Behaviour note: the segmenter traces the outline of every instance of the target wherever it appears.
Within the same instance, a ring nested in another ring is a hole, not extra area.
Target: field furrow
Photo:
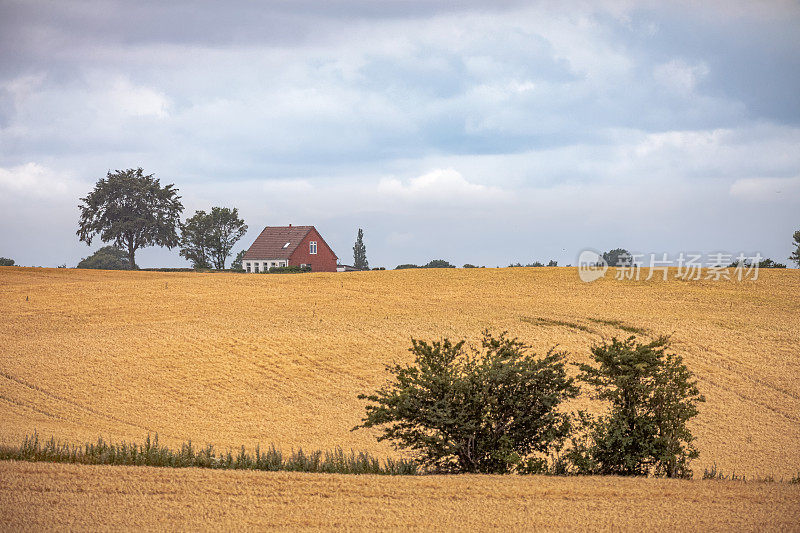
[[[374,431],[350,431],[362,418],[365,404],[356,395],[377,389],[386,379],[385,365],[409,360],[410,339],[463,338],[476,343],[482,330],[508,331],[542,353],[557,343],[574,363],[588,362],[590,344],[612,337],[672,335],[674,346],[697,376],[707,401],[692,424],[701,455],[695,471],[711,465],[741,474],[792,477],[800,470],[800,271],[762,271],[759,281],[619,281],[609,277],[590,284],[581,283],[574,268],[450,269],[291,275],[252,275],[98,271],[1,267],[0,273],[0,410],[0,443],[15,444],[32,431],[74,442],[92,441],[100,436],[113,441],[140,441],[150,432],[172,445],[190,440],[222,449],[273,443],[285,449],[355,448],[383,456],[398,454],[388,444],[376,442]],[[582,397],[574,406],[596,410],[594,402]]]

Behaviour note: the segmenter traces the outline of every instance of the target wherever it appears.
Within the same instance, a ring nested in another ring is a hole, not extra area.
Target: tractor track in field
[[[18,378],[4,371],[0,370],[0,376],[6,379],[42,395],[59,401],[99,417],[152,433],[160,433],[146,427],[102,412],[65,397],[42,388],[37,385],[28,382],[20,378]],[[162,433],[162,435],[172,438],[178,439],[180,438]]]
[[[20,407],[24,409],[28,409],[32,411],[43,415],[49,418],[60,420],[67,422],[75,422],[62,416],[51,413],[47,411],[41,409],[37,407],[30,402],[26,402],[14,399],[1,394],[0,395],[0,400],[7,402],[13,406]]]

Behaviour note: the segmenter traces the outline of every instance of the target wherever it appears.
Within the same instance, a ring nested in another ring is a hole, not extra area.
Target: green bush
[[[127,252],[118,247],[109,245],[98,249],[95,253],[88,257],[83,259],[78,263],[77,268],[84,269],[126,270],[132,269]]]
[[[139,270],[143,271],[156,272],[207,272],[212,270],[206,269],[198,269],[186,267],[156,267],[152,268],[140,268]]]
[[[441,259],[432,260],[422,267],[425,268],[456,268],[455,265],[450,264],[448,261]]]
[[[271,267],[267,270],[260,273],[268,273],[272,274],[277,273],[304,273],[312,271],[312,267],[309,265],[303,267],[299,266],[293,265],[292,266],[278,267]]]
[[[240,250],[236,255],[231,264],[230,270],[233,272],[245,272],[243,265],[243,260],[245,253],[246,255],[247,250]]]
[[[595,397],[609,404],[610,413],[595,419],[580,413],[583,434],[573,435],[570,459],[577,473],[623,475],[651,475],[671,477],[691,477],[689,462],[699,455],[692,443],[694,438],[686,424],[698,413],[697,404],[704,401],[693,375],[684,364],[680,356],[667,352],[669,338],[662,337],[645,344],[637,342],[635,336],[623,340],[612,338],[611,342],[592,347],[591,352],[596,366],[581,363],[579,380],[595,388]]]
[[[799,231],[794,232],[792,246],[793,250],[789,258],[793,262],[795,262],[800,268],[800,229]]]
[[[13,259],[2,257],[0,257],[0,266],[14,266],[15,262]]]
[[[420,464],[433,471],[496,473],[518,472],[529,473],[541,471],[543,459],[567,437],[570,429],[569,417],[557,409],[564,400],[575,397],[578,391],[566,374],[563,352],[552,349],[542,358],[528,351],[528,346],[503,334],[496,338],[485,331],[480,350],[465,350],[464,341],[453,343],[446,339],[429,343],[412,339],[413,365],[387,367],[395,379],[373,394],[358,396],[371,402],[366,408],[366,414],[358,428],[382,427],[381,440],[389,440],[397,447],[412,451]]]
[[[742,268],[750,268],[767,269],[771,268],[780,269],[784,269],[787,267],[786,264],[780,263],[773,260],[769,258],[766,258],[756,262],[744,260],[745,261],[735,261],[729,265],[729,268],[736,268],[740,266],[740,263],[742,263]]]
[[[602,254],[602,257],[606,264],[611,267],[615,267],[629,265],[632,263],[633,257],[631,253],[627,250],[622,248],[618,248],[609,251]]]
[[[508,268],[521,267],[554,267],[558,266],[558,262],[554,260],[550,260],[546,265],[539,261],[535,261],[531,263],[525,264],[524,265],[518,262],[510,264]]]

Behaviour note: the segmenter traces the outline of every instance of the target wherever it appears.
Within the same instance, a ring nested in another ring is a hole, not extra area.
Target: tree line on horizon
[[[85,197],[81,199],[78,238],[90,246],[95,236],[113,245],[102,248],[79,264],[79,268],[107,268],[113,265],[125,269],[138,269],[134,255],[138,249],[151,246],[178,247],[180,255],[190,261],[195,269],[215,268],[223,269],[235,243],[247,232],[247,226],[239,216],[237,208],[212,207],[209,213],[200,209],[183,223],[180,218],[184,208],[174,184],[161,186],[159,179],[152,174],[147,175],[141,167],[135,169],[110,171],[96,183],[95,188]]]
[[[79,263],[77,268],[124,269],[138,269],[135,257],[136,251],[144,247],[159,246],[171,249],[178,246],[180,255],[190,261],[193,269],[209,269],[224,270],[235,245],[247,233],[248,227],[239,216],[238,209],[214,206],[209,211],[199,210],[184,222],[180,219],[184,208],[173,184],[161,186],[159,179],[147,174],[140,168],[110,171],[96,183],[95,188],[85,197],[81,199],[78,238],[90,245],[95,237],[112,244],[103,247]],[[354,267],[360,270],[369,270],[363,238],[363,229],[359,229],[354,249]],[[236,255],[231,265],[232,269],[241,271],[245,249]]]
[[[183,223],[181,217],[184,208],[174,183],[162,186],[154,174],[145,175],[143,168],[110,171],[96,183],[95,188],[85,197],[81,198],[78,235],[80,241],[90,245],[95,237],[112,245],[103,247],[79,263],[79,268],[137,269],[135,254],[138,249],[153,246],[180,249],[179,254],[191,262],[194,269],[211,269],[223,270],[234,246],[247,232],[248,227],[239,216],[238,209],[214,206],[209,211],[199,210]],[[354,263],[355,270],[370,270],[363,238],[363,230],[359,228],[353,251]],[[607,265],[613,266],[633,255],[625,249],[617,248],[601,255]],[[423,266],[410,263],[397,265],[396,270],[420,268],[456,268],[448,260],[434,259]],[[800,229],[793,234],[792,252],[788,259],[800,266]],[[756,265],[741,265],[763,268],[786,268],[785,264],[765,258]],[[527,264],[513,263],[508,267],[529,267],[558,266],[557,261],[551,260],[546,264],[536,261]],[[231,264],[233,270],[241,270],[242,249]],[[15,260],[0,256],[0,266],[14,266]],[[479,268],[475,265],[466,263],[462,268]]]

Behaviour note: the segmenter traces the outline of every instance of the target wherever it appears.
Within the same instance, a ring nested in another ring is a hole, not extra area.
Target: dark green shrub
[[[421,268],[421,267],[415,264],[402,264],[398,265],[395,269],[397,270],[404,269],[414,269]]]
[[[2,257],[0,257],[0,266],[14,266],[15,262],[13,259]]]
[[[158,272],[209,272],[209,269],[198,269],[186,267],[155,267],[151,268],[140,268],[139,271]]]
[[[86,269],[126,270],[130,270],[132,267],[127,252],[115,246],[104,246],[88,257],[83,259],[78,263],[77,268]]]
[[[755,262],[746,260],[742,261],[735,261],[729,265],[729,268],[736,268],[740,266],[740,263],[742,263],[742,268],[750,268],[767,269],[771,268],[780,269],[786,269],[786,264],[779,263],[769,258],[766,258]]]
[[[450,264],[448,261],[440,259],[432,260],[422,267],[425,268],[456,268],[455,265]]]
[[[633,256],[627,249],[617,248],[609,251],[602,254],[603,259],[609,267],[614,267],[628,265],[632,262]]]
[[[300,273],[311,272],[313,268],[309,265],[305,266],[290,265],[292,266],[278,267],[271,267],[267,270],[260,273],[268,273],[272,274],[277,273]]]
[[[554,267],[558,266],[558,262],[554,260],[550,260],[546,265],[539,261],[535,261],[531,263],[525,264],[524,265],[518,262],[510,264],[508,268],[529,267]]]
[[[247,250],[240,250],[236,255],[232,261],[230,270],[234,272],[245,272],[243,265],[243,259],[245,254]]]
[[[582,413],[582,426],[586,432],[572,438],[573,446],[570,457],[578,473],[622,475],[651,475],[671,477],[690,477],[689,461],[699,456],[692,443],[694,439],[687,425],[688,421],[698,413],[697,404],[704,401],[693,375],[684,364],[680,356],[666,352],[670,342],[666,336],[645,344],[640,343],[632,336],[625,340],[613,338],[611,342],[592,347],[591,352],[596,366],[581,363],[579,380],[595,388],[595,397],[609,403],[610,413],[593,420]]]
[[[800,268],[800,229],[793,234],[793,239],[792,246],[793,250],[788,259],[796,263]]]
[[[373,394],[358,396],[371,402],[366,408],[366,416],[358,428],[383,427],[379,440],[390,440],[395,446],[412,451],[419,462],[432,471],[496,473],[537,471],[542,463],[536,457],[545,456],[566,438],[570,429],[569,418],[558,410],[562,401],[577,396],[578,390],[566,374],[563,353],[552,349],[542,358],[528,351],[528,346],[503,334],[496,338],[485,331],[480,350],[465,350],[464,341],[453,343],[446,339],[429,343],[413,339],[410,350],[415,356],[414,364],[406,366],[397,365],[386,367],[394,379]]]

